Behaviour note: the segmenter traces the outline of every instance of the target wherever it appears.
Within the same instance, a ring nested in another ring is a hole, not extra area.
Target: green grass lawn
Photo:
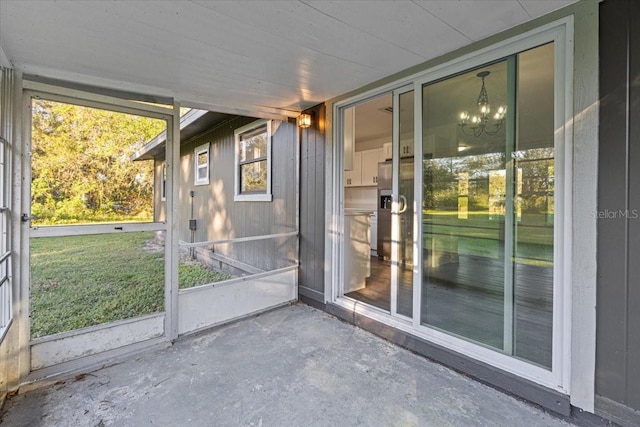
[[[31,336],[35,338],[85,327],[162,311],[164,307],[164,253],[161,247],[149,244],[154,234],[150,232],[40,238],[31,240],[31,286],[30,290]],[[211,270],[199,263],[181,262],[179,268],[179,288],[185,288],[228,279],[229,275]]]

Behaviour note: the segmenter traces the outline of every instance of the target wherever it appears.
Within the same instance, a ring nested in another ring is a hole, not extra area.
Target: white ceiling
[[[10,61],[13,67],[25,73],[118,89],[172,97],[190,106],[225,112],[233,111],[289,114],[360,87],[571,3],[576,0],[390,1],[101,1],[24,1],[0,0],[0,61]]]

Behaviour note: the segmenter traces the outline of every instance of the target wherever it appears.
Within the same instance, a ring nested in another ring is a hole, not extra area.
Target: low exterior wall
[[[178,333],[182,335],[195,332],[204,329],[226,322],[290,303],[297,300],[297,266],[278,270],[187,289],[181,290],[178,297]]]

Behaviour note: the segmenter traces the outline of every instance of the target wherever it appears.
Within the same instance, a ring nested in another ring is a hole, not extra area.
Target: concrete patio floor
[[[12,397],[5,402],[1,422],[8,426],[134,426],[149,425],[172,426],[354,426],[566,426],[571,425],[532,406],[407,351],[309,306],[299,304],[281,308],[181,340],[171,347],[146,351],[112,366]]]

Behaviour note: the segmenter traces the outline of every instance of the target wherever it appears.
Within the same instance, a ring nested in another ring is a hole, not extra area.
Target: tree
[[[152,215],[153,173],[151,162],[133,162],[129,159],[133,153],[165,128],[164,121],[127,114],[50,101],[38,100],[32,103],[32,213],[40,224],[91,222],[122,219],[125,215],[139,219],[150,219]]]

